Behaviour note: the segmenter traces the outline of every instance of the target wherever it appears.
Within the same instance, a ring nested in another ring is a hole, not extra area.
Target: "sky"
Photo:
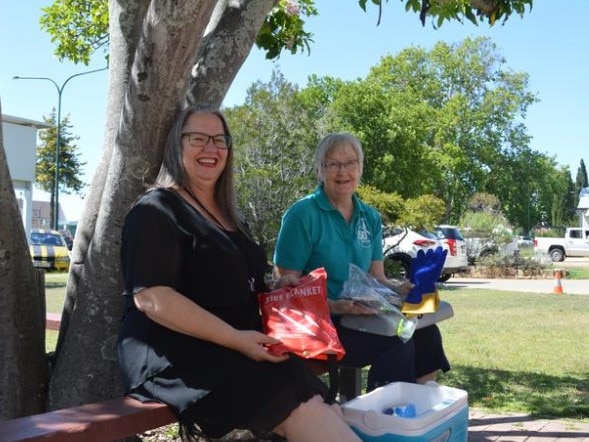
[[[589,0],[573,0],[566,2],[551,0],[535,0],[533,8],[522,18],[514,14],[504,25],[496,25],[448,22],[438,29],[433,28],[429,20],[424,28],[416,14],[405,12],[404,2],[391,0],[384,4],[381,22],[377,27],[378,9],[368,1],[366,13],[359,8],[357,0],[316,0],[319,16],[307,19],[307,29],[314,34],[310,53],[284,54],[276,61],[266,60],[262,52],[254,48],[236,77],[222,105],[229,107],[243,103],[249,86],[259,80],[268,82],[274,67],[278,66],[286,80],[304,87],[310,74],[352,80],[363,77],[387,54],[394,55],[408,47],[415,46],[430,49],[439,41],[458,44],[467,37],[488,36],[495,43],[510,69],[530,74],[529,91],[537,95],[540,102],[530,106],[524,122],[532,139],[530,148],[555,157],[558,164],[569,167],[574,181],[581,159],[589,162],[589,136],[586,127],[589,120],[589,27],[585,24],[589,13]],[[49,37],[39,26],[40,8],[51,4],[51,0],[30,0],[22,1],[0,0],[0,100],[3,114],[42,121],[58,103],[57,87],[46,80],[13,80],[14,76],[49,77],[60,86],[72,75],[102,68],[106,65],[103,52],[96,53],[89,67],[59,60],[53,54],[54,46]],[[62,89],[61,117],[69,116],[72,126],[71,133],[79,137],[77,143],[84,166],[82,180],[90,183],[100,159],[105,119],[108,75],[106,71],[73,77]],[[78,219],[83,206],[80,197],[60,193],[60,202],[69,222]],[[48,195],[35,191],[34,199],[48,200]]]

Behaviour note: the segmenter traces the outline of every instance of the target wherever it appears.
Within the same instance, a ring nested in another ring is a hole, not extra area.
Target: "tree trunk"
[[[2,212],[0,219],[0,420],[8,419],[43,412],[47,387],[47,360],[45,352],[45,310],[42,270],[40,282],[33,266],[18,205],[11,180],[3,144],[2,128],[0,124],[0,205]]]
[[[122,276],[120,270],[120,237],[125,215],[136,198],[154,179],[159,169],[168,128],[179,107],[186,99],[188,84],[195,58],[204,63],[218,63],[215,69],[196,69],[192,94],[196,101],[219,105],[236,73],[249,53],[263,19],[275,2],[267,0],[243,0],[231,8],[224,8],[228,2],[189,0],[179,5],[175,2],[152,2],[144,14],[146,2],[122,10],[119,2],[111,1],[110,17],[120,17],[119,21],[111,19],[111,59],[107,128],[103,158],[92,184],[91,194],[86,202],[85,213],[77,234],[73,266],[68,283],[67,296],[56,364],[50,385],[49,406],[54,409],[120,396],[122,392],[114,349],[122,312]],[[215,7],[220,18],[213,21],[206,38],[202,39]],[[143,23],[138,33],[138,23]]]
[[[66,291],[66,297],[62,314],[61,326],[56,349],[56,358],[58,359],[69,329],[70,320],[76,305],[77,294],[84,298],[84,293],[90,292],[90,288],[94,281],[91,277],[86,276],[86,269],[99,268],[99,266],[91,266],[89,258],[94,256],[90,252],[94,244],[101,242],[95,230],[101,204],[102,197],[118,129],[120,117],[124,104],[126,86],[129,80],[134,54],[138,43],[143,21],[151,0],[142,0],[134,3],[110,2],[109,14],[110,18],[109,91],[107,105],[107,112],[102,156],[91,185],[89,194],[85,200],[85,210],[76,231],[72,260]],[[56,373],[56,385],[62,385],[66,391],[62,392],[59,388],[50,386],[50,408],[57,408],[57,403],[64,402],[58,398],[67,394],[67,383],[60,382]],[[114,376],[111,388],[104,391],[105,397],[114,397],[119,389],[118,373]]]
[[[76,258],[77,287],[74,294],[68,287],[69,324],[63,336],[50,386],[50,408],[54,409],[118,396],[122,393],[114,348],[122,312],[121,294],[122,290],[119,251],[121,230],[125,215],[135,199],[144,189],[145,173],[152,180],[154,174],[147,172],[159,169],[167,128],[186,92],[186,82],[200,41],[193,36],[203,34],[214,6],[214,1],[189,0],[179,4],[172,2],[151,2],[143,21],[139,42],[134,46],[129,44],[129,49],[135,49],[130,76],[127,80],[123,106],[108,112],[118,130],[111,152],[104,155],[110,158],[104,178],[96,178],[104,183],[97,208],[85,207],[92,214],[84,216],[84,221],[95,225],[91,230],[84,227],[82,231],[92,235],[84,239],[88,244],[85,256],[79,255],[84,251],[78,248]],[[109,88],[109,95],[120,92],[119,88]],[[125,70],[120,69],[114,82],[124,74]],[[116,47],[120,42],[111,42]],[[111,12],[118,7],[112,5]]]

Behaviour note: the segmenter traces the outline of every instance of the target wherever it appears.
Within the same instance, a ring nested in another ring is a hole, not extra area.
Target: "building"
[[[46,123],[8,115],[2,113],[3,144],[14,189],[25,229],[25,232],[29,232],[33,226],[33,186],[35,179],[36,151],[37,147],[37,130],[53,127]]]

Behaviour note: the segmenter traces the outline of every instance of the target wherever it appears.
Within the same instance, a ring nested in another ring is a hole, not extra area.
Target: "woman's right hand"
[[[251,359],[258,361],[281,362],[289,358],[288,354],[277,356],[270,353],[266,347],[267,345],[280,344],[279,340],[257,331],[253,330],[236,330],[229,346],[230,348],[243,354]]]
[[[373,315],[377,313],[376,311],[372,309],[354,301],[349,299],[342,299],[334,300],[328,299],[328,304],[331,314],[345,314],[368,315]]]

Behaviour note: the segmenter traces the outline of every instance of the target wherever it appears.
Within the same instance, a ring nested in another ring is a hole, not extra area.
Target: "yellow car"
[[[33,265],[38,268],[42,268],[47,270],[68,271],[70,263],[70,253],[67,247],[65,240],[59,232],[54,230],[36,229],[32,229],[30,237],[30,252],[32,257]]]

